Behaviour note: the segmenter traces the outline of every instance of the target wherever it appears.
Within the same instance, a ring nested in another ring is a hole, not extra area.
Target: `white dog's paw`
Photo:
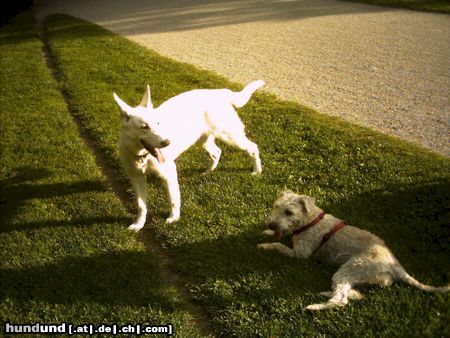
[[[180,217],[179,216],[175,217],[177,216],[172,216],[166,219],[166,223],[170,224],[175,222],[179,220]]]
[[[129,228],[127,229],[137,232],[141,229],[143,228],[144,224],[134,223],[127,227]]]

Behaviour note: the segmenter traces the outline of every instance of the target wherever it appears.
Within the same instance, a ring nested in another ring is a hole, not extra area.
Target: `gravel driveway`
[[[323,113],[335,116],[408,140],[445,155],[450,156],[449,128],[450,116],[450,15],[424,13],[329,0],[162,0],[144,1],[93,0],[67,1],[38,1],[38,15],[54,12],[62,12],[94,22],[169,57],[217,72],[234,81],[245,83],[255,79],[264,79],[267,83],[266,89],[284,99],[293,100],[314,108]]]

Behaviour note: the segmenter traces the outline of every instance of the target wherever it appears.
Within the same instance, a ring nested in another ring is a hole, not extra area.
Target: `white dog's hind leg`
[[[206,173],[212,172],[217,166],[219,162],[221,155],[222,151],[221,150],[215,143],[215,138],[213,135],[209,135],[203,145],[203,147],[208,153],[212,161],[211,165],[210,166],[206,171]]]
[[[147,194],[146,187],[146,178],[145,174],[134,174],[136,175],[130,176],[130,180],[135,191],[136,195],[138,210],[136,221],[127,228],[134,231],[138,231],[144,226],[146,219],[147,212],[146,199]]]
[[[252,157],[253,161],[253,170],[252,174],[254,175],[261,174],[262,170],[261,160],[260,159],[258,146],[247,138],[243,131],[242,132],[231,134],[223,135],[219,136],[222,140],[245,151]]]
[[[248,142],[246,148],[247,151],[252,158],[254,163],[253,162],[254,168],[252,174],[257,175],[262,173],[262,167],[260,158],[259,154],[259,150],[256,144],[252,142],[247,139]]]
[[[168,192],[169,197],[171,204],[171,212],[170,216],[166,220],[167,223],[172,223],[180,219],[180,215],[181,199],[178,181],[176,163],[173,161],[169,162],[166,162],[158,168],[158,172],[164,181],[166,185]]]
[[[245,134],[245,128],[238,115],[232,105],[225,105],[220,107],[217,106],[212,108],[205,114],[206,120],[211,130],[215,137],[229,144],[247,152],[252,158],[254,167],[253,174],[260,174],[262,171],[261,161],[259,155],[259,150],[257,145],[249,140]]]

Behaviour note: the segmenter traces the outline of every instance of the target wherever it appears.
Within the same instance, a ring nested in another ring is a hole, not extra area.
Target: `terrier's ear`
[[[129,121],[131,113],[133,109],[132,107],[131,107],[127,104],[121,99],[120,99],[116,93],[113,93],[113,96],[115,101],[118,106],[122,116],[122,120],[125,121]]]
[[[280,197],[283,197],[290,194],[293,194],[293,191],[290,190],[286,188],[282,191],[281,190]]]
[[[152,109],[153,107],[153,105],[151,99],[150,86],[147,84],[142,101],[140,101],[142,102],[138,105],[145,108],[148,108]]]
[[[301,196],[297,199],[297,203],[303,208],[301,209],[305,210],[307,214],[308,213],[311,211],[315,204],[315,200],[313,197],[305,196]]]

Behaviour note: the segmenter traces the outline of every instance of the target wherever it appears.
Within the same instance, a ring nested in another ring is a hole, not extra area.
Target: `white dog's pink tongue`
[[[161,151],[159,150],[161,149],[155,148],[156,155],[157,155],[156,157],[159,163],[164,163],[165,161],[165,159]]]

